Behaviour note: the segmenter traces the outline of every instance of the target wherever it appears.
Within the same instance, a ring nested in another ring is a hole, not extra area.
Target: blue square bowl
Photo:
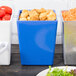
[[[58,21],[57,20],[53,21],[21,21],[17,20],[18,35],[19,39],[19,46],[20,50],[21,64],[24,65],[53,65],[54,58],[55,46],[56,39],[57,25]],[[20,9],[19,14],[20,16],[20,13],[23,11],[21,10]],[[19,16],[18,17],[19,20]]]

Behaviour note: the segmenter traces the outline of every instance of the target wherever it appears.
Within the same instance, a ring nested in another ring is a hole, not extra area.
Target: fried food
[[[47,15],[45,11],[44,13],[41,13],[39,17],[41,21],[42,20],[46,20],[47,19]]]
[[[23,21],[27,21],[27,19],[25,18],[21,18],[18,20]]]
[[[37,9],[38,14],[39,13],[43,13],[47,11],[43,8],[39,9]]]
[[[40,21],[45,20],[56,20],[56,15],[53,10],[47,9],[49,10],[46,10],[43,8],[39,9],[34,9],[29,11],[25,9],[26,10],[22,10],[22,12],[19,17],[20,20],[35,21],[37,21],[42,20]]]
[[[49,9],[47,10],[46,11],[47,15],[51,12],[52,12],[54,11]]]
[[[27,18],[28,22],[29,21],[31,20],[29,15]]]
[[[76,8],[72,9],[71,9],[67,11],[62,11],[63,20],[66,21],[76,21]]]
[[[29,14],[31,20],[39,20],[39,16],[38,18],[39,14],[35,11],[30,11]]]
[[[28,17],[29,13],[28,15],[28,12],[23,12],[25,13],[21,13],[20,18],[24,18]]]
[[[47,20],[56,20],[56,15],[52,10],[47,16]]]

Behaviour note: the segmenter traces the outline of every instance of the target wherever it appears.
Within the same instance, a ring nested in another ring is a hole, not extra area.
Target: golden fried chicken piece
[[[47,15],[51,12],[52,12],[54,11],[49,9],[47,10],[46,11]]]
[[[25,13],[21,13],[20,18],[25,18],[29,15],[28,12],[23,12]]]
[[[41,13],[39,17],[40,20],[46,20],[47,19],[47,15],[45,11],[44,13]]]
[[[25,18],[21,18],[18,20],[23,21],[27,21],[27,19]]]
[[[30,20],[39,20],[39,14],[35,11],[29,11]]]
[[[21,11],[23,12],[22,13],[28,12],[29,11],[25,9]]]
[[[43,13],[47,11],[43,8],[41,8],[40,11],[40,13]]]
[[[47,11],[43,8],[39,9],[35,9],[37,13],[40,13],[38,14],[43,13]]]
[[[34,9],[39,15],[41,13],[40,10],[41,9]]]
[[[37,9],[34,9],[30,11],[29,14],[32,12],[34,12],[35,11],[39,16],[39,12],[38,14]]]
[[[50,16],[46,19],[49,20],[56,20],[56,17],[52,17],[54,16],[50,17]]]
[[[31,21],[30,16],[28,16],[27,19],[29,21]]]
[[[36,11],[38,14],[37,9],[33,9],[30,11]]]
[[[56,15],[52,10],[47,16],[47,20],[56,20]]]

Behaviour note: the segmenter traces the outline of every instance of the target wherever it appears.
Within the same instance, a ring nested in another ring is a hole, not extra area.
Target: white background
[[[0,6],[2,4],[6,4],[12,6],[12,7],[14,11],[14,15],[12,25],[12,44],[18,44],[18,38],[17,31],[17,27],[16,22],[19,8],[20,9],[27,9],[40,8],[52,9],[56,10],[58,21],[57,37],[56,43],[59,44],[63,43],[62,42],[62,24],[61,17],[60,13],[61,15],[61,10],[67,10],[67,9],[76,7],[76,0],[0,0]]]

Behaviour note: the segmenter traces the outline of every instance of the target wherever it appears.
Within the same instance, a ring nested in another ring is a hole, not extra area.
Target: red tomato
[[[4,10],[0,10],[0,17],[3,17],[5,15],[5,11]]]
[[[1,19],[4,20],[10,20],[11,16],[12,15],[7,14]]]
[[[0,18],[0,22],[2,19],[3,18]]]
[[[10,7],[6,6],[1,6],[0,9],[3,10],[8,14],[12,14],[12,9]]]

